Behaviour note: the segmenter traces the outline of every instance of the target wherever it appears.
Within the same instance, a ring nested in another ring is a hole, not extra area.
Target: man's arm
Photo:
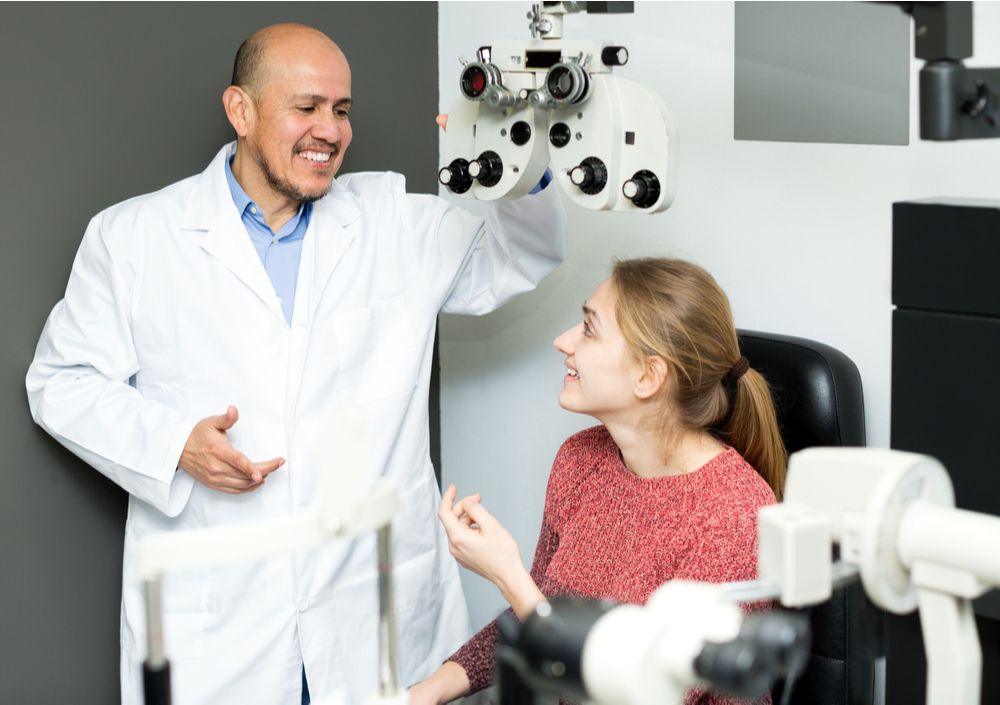
[[[55,306],[46,323],[25,381],[33,419],[67,448],[131,494],[175,517],[185,506],[196,477],[204,483],[210,468],[202,448],[210,441],[219,446],[209,427],[224,426],[225,422],[211,423],[215,417],[200,420],[187,417],[164,404],[144,397],[128,382],[139,370],[139,358],[132,337],[130,285],[112,254],[100,215],[89,226],[75,260],[64,299]],[[193,474],[177,471],[183,453]],[[262,478],[267,468],[249,468],[249,475],[255,470]],[[247,481],[248,472],[239,473]]]
[[[400,224],[411,236],[406,239],[412,258],[440,305],[440,311],[448,313],[483,314],[496,309],[515,296],[531,290],[562,262],[566,248],[565,217],[557,188],[550,184],[538,193],[509,201],[487,202],[470,201],[467,209],[441,197],[405,194],[403,182],[399,180],[395,185],[395,197],[404,216]]]

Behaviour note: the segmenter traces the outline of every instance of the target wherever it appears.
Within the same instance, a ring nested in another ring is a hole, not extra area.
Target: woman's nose
[[[576,327],[569,329],[556,338],[553,342],[554,348],[558,351],[567,354],[572,354],[573,349],[572,342],[573,337],[572,334]]]

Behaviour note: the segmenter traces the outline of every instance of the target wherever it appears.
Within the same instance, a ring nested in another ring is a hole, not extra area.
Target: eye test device
[[[438,174],[439,181],[455,196],[486,201],[520,197],[530,192],[540,181],[550,163],[554,179],[571,199],[587,209],[656,213],[670,207],[676,191],[677,133],[672,117],[660,97],[646,87],[611,72],[629,61],[627,47],[585,39],[562,38],[563,15],[580,12],[632,12],[632,2],[547,2],[534,4],[528,15],[532,40],[499,40],[478,50],[475,62],[464,62],[459,77],[460,96],[451,108],[445,138],[444,163]]]

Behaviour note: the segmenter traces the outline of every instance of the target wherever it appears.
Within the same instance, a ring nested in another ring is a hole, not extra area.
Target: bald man
[[[534,286],[562,260],[565,245],[562,213],[554,189],[487,207],[484,217],[474,216],[436,197],[406,194],[403,176],[389,172],[337,176],[351,139],[351,70],[343,53],[326,35],[310,27],[285,24],[259,30],[241,45],[222,105],[237,137],[199,175],[109,208],[93,218],[83,238],[63,300],[54,306],[26,378],[32,415],[50,434],[131,494],[125,540],[121,637],[122,699],[125,705],[141,702],[140,664],[146,652],[144,605],[135,565],[137,541],[150,532],[199,529],[288,516],[314,506],[332,412],[351,407],[373,420],[374,449],[368,466],[338,470],[356,474],[366,491],[381,476],[399,483],[402,506],[394,522],[400,679],[406,685],[426,676],[469,635],[458,573],[434,517],[439,496],[429,458],[427,395],[437,313],[485,314]],[[164,630],[176,705],[218,703],[288,704],[329,697],[351,705],[362,703],[377,689],[377,617],[374,536],[282,558],[166,576],[164,587]]]

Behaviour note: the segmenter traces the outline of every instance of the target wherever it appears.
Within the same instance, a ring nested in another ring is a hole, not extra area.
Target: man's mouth
[[[328,163],[332,155],[330,152],[325,152],[310,150],[303,150],[298,153],[299,156],[305,158],[305,159],[315,163]]]

